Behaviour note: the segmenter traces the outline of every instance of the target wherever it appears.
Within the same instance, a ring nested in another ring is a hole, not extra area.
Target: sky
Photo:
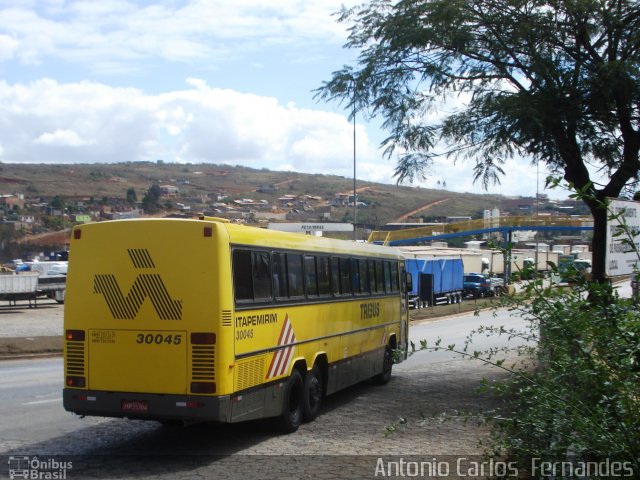
[[[359,4],[362,0],[138,0],[0,0],[0,163],[78,163],[147,161],[228,164],[273,170],[331,174],[354,178],[354,128],[343,105],[317,100],[313,91],[344,65],[355,65],[358,52],[342,48],[347,38],[347,25],[338,23],[335,14],[343,6]],[[535,196],[537,190],[554,198],[566,198],[566,191],[544,191],[545,173],[523,159],[509,161],[504,170],[508,172],[501,185],[485,190],[473,182],[473,161],[459,162],[443,159],[435,164],[428,179],[412,183],[416,186],[464,192]],[[394,160],[385,158],[379,146],[386,133],[380,128],[380,120],[356,117],[356,179],[393,184]]]

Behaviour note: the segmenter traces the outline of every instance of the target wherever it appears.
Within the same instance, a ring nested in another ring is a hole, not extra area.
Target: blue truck
[[[435,305],[439,303],[460,303],[463,298],[463,286],[464,268],[462,258],[436,258],[430,259],[410,258],[406,261],[406,269],[412,276],[412,290],[409,294],[409,302],[411,307],[418,308]]]

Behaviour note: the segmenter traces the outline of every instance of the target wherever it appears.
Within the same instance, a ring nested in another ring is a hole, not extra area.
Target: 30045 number
[[[151,344],[159,345],[164,344],[173,345],[177,345],[181,344],[182,340],[182,335],[178,334],[174,335],[152,334],[147,334],[139,333],[136,337],[136,343],[139,344],[153,345]]]

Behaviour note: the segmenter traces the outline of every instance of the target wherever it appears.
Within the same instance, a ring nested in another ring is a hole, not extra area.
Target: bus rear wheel
[[[278,419],[278,429],[283,433],[291,433],[296,431],[302,422],[304,411],[304,383],[300,372],[294,368],[286,384],[283,396],[283,408],[281,416]]]
[[[313,421],[318,415],[320,410],[324,394],[323,389],[322,376],[322,372],[319,366],[316,363],[311,370],[307,374],[304,383],[304,408],[303,419],[307,422]]]

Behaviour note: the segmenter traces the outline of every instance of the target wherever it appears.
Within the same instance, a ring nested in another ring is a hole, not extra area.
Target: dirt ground
[[[0,338],[0,360],[7,357],[12,358],[34,355],[42,356],[45,355],[62,355],[63,341],[63,336],[43,336],[41,337],[16,337]]]

